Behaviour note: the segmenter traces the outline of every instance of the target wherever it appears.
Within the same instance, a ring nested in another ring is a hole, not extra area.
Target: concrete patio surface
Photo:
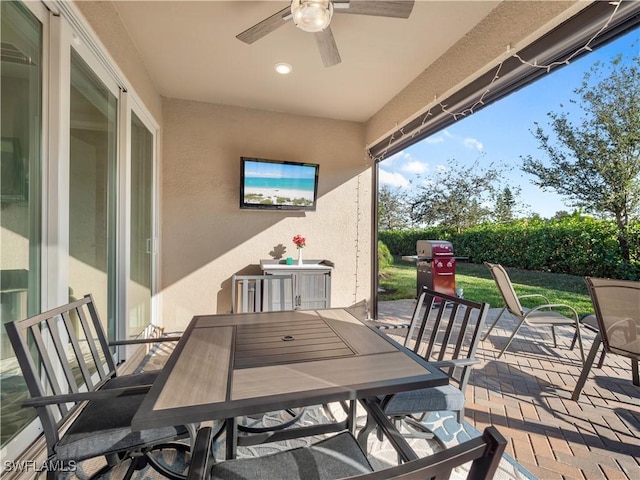
[[[632,385],[630,360],[616,355],[608,355],[601,370],[594,365],[578,402],[572,401],[571,395],[582,368],[579,349],[568,350],[575,330],[566,326],[558,328],[558,347],[554,348],[549,328],[531,329],[524,325],[501,359],[496,358],[515,327],[515,318],[506,312],[487,339],[479,344],[478,357],[483,362],[473,370],[466,392],[465,420],[481,432],[486,425],[495,425],[509,441],[507,452],[539,479],[633,479],[640,479],[640,388]],[[378,320],[391,323],[408,323],[416,300],[378,302]],[[593,333],[584,331],[583,336],[586,356],[594,337]],[[487,322],[491,323],[502,308],[491,308]],[[389,334],[402,335],[403,330],[387,330]]]

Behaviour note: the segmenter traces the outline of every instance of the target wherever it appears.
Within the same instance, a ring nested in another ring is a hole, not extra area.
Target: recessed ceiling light
[[[284,75],[291,73],[293,69],[291,65],[286,63],[277,63],[274,67],[277,73]]]

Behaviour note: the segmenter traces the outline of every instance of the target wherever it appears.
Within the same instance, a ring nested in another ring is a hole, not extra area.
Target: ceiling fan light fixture
[[[329,26],[333,13],[333,3],[329,0],[293,0],[291,4],[291,10],[293,21],[297,28],[307,32],[320,32]]]

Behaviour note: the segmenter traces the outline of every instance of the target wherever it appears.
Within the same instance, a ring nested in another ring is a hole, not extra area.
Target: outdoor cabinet
[[[293,299],[286,298],[286,303],[288,308],[297,310],[318,309],[331,308],[331,275],[333,263],[326,260],[305,260],[303,265],[298,265],[296,260],[293,265],[287,265],[285,261],[275,260],[261,260],[261,268],[265,274],[291,274],[293,283]]]

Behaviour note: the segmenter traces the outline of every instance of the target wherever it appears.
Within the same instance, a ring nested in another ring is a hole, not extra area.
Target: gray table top
[[[342,400],[349,400],[447,384],[448,376],[391,340],[344,309],[338,309],[199,316],[194,317],[131,423],[134,430],[198,422]]]

